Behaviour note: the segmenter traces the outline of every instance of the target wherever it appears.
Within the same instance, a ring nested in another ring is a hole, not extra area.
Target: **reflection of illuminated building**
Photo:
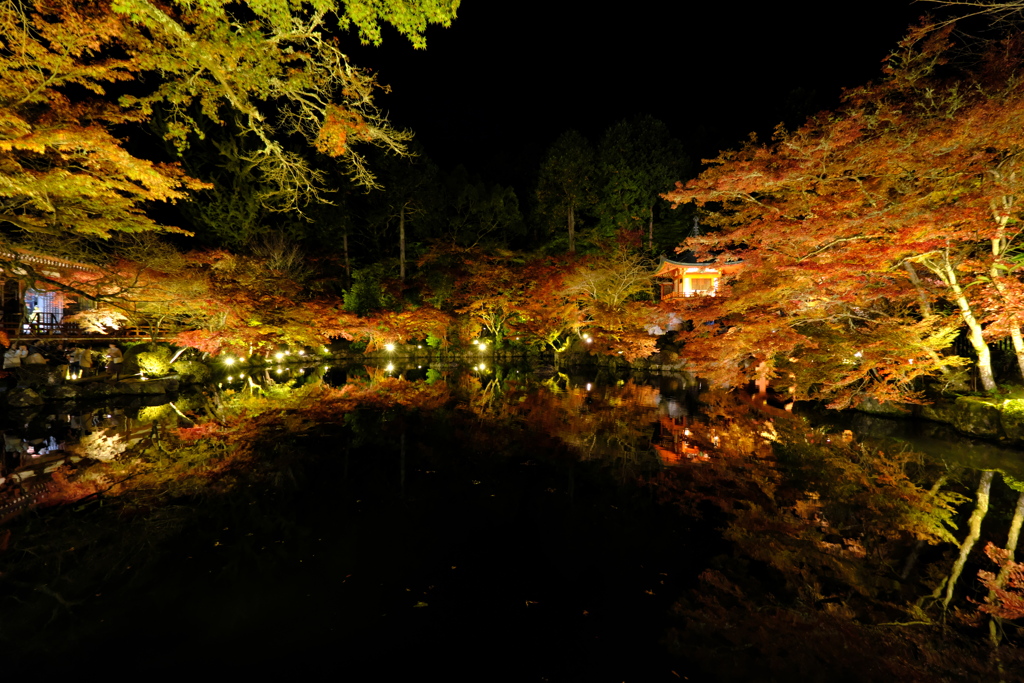
[[[695,422],[691,417],[685,415],[678,418],[663,414],[658,421],[658,435],[652,445],[658,458],[664,466],[673,466],[681,464],[685,460],[710,460],[708,451],[718,446],[721,440],[714,429],[709,429],[707,425]]]

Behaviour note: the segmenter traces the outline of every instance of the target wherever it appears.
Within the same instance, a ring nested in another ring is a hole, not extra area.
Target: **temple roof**
[[[738,271],[742,266],[741,262],[736,261],[723,264],[712,262],[678,261],[661,256],[658,269],[654,275],[656,277],[670,277],[673,271],[692,268],[701,270],[705,272],[709,272],[730,274]]]
[[[98,269],[94,266],[48,255],[39,254],[19,249],[10,250],[6,249],[0,249],[0,258],[12,259],[29,263],[71,270],[88,271],[94,271]]]

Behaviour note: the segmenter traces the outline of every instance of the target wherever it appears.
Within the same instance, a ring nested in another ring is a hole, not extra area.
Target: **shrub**
[[[181,381],[187,383],[202,383],[207,381],[211,378],[212,373],[208,366],[200,362],[187,360],[181,360],[172,364],[172,368],[178,374]]]
[[[166,347],[156,347],[154,350],[141,352],[137,356],[137,360],[140,370],[147,375],[156,376],[162,376],[168,374],[171,369],[170,359],[172,354],[170,349]]]

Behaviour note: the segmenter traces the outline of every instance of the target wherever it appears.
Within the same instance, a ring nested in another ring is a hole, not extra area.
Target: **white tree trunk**
[[[955,562],[946,586],[946,594],[943,601],[943,610],[947,609],[952,597],[955,585],[961,573],[974,544],[980,536],[981,524],[987,512],[989,505],[990,490],[994,472],[989,470],[982,473],[976,497],[976,504],[968,523],[969,533],[962,543],[959,556]]]
[[[1006,546],[1009,555],[1008,560],[1013,561],[1022,525],[1024,521],[1024,492],[1019,494],[1014,514],[1012,518]],[[998,627],[1002,620],[994,616],[989,623],[991,640],[994,645],[998,645],[1000,638],[1000,631]],[[1008,562],[1001,569],[996,578],[996,586],[1003,586],[1011,568]],[[995,589],[989,591],[988,598],[990,603],[995,597]]]
[[[1009,241],[1006,235],[1006,226],[1010,217],[1014,202],[1012,197],[1005,196],[998,200],[993,200],[992,205],[993,217],[997,226],[997,233],[991,240],[991,249],[993,257],[993,262],[990,269],[990,276],[991,282],[999,294],[1007,311],[1007,323],[1022,377],[1024,377],[1024,340],[1021,333],[1021,322],[1015,311],[1015,306],[1013,302],[1009,301],[1004,279],[1010,271],[1004,260],[1006,252],[1009,246]]]
[[[977,366],[983,386],[986,391],[993,391],[997,388],[991,364],[991,352],[983,336],[983,329],[974,314],[969,301],[959,282],[955,269],[949,260],[948,253],[942,252],[939,261],[926,260],[925,265],[943,280],[950,289],[961,314],[962,319],[969,330],[969,339],[978,357]]]

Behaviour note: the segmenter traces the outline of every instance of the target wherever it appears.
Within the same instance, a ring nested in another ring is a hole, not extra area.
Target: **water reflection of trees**
[[[595,461],[615,466],[623,476],[636,476],[658,466],[651,450],[652,424],[657,416],[659,393],[655,387],[631,381],[602,386],[574,381],[560,374],[539,382],[528,376],[486,375],[465,372],[457,380],[468,406],[482,421],[507,428],[514,427],[556,440],[580,461]]]
[[[675,647],[721,675],[720,680],[748,680],[754,671],[767,680],[781,676],[822,680],[831,667],[851,670],[850,680],[946,680],[946,672],[958,669],[980,678],[995,671],[978,631],[964,631],[982,623],[975,604],[986,599],[974,577],[979,567],[977,553],[952,605],[939,598],[951,595],[963,562],[971,555],[993,476],[934,461],[906,449],[883,450],[860,441],[851,433],[831,434],[795,418],[768,415],[726,396],[710,396],[707,405],[708,427],[721,435],[713,456],[705,460],[683,460],[655,480],[663,500],[676,506],[684,515],[719,525],[733,552],[710,559],[697,588],[683,597],[677,608],[682,623],[673,635]],[[1004,662],[1021,662],[1020,651],[1001,649]],[[982,503],[965,524],[975,499]],[[996,539],[1007,527],[987,532]]]
[[[1005,560],[1001,570],[981,552],[988,543],[1013,549],[1024,515],[1014,480],[864,441],[852,433],[831,434],[787,413],[774,414],[725,394],[705,393],[700,414],[646,382],[620,381],[600,385],[558,374],[543,379],[514,369],[482,367],[442,370],[361,368],[324,378],[323,371],[223,386],[172,405],[147,408],[123,420],[123,432],[147,435],[101,463],[58,475],[64,501],[117,501],[116,505],[58,519],[63,529],[21,529],[0,569],[23,587],[14,592],[24,601],[39,585],[58,586],[61,601],[85,600],[97,571],[121,575],[108,564],[158,566],[161,540],[174,538],[194,522],[195,506],[235,519],[250,516],[251,492],[300,491],[310,479],[311,464],[323,458],[343,458],[342,478],[359,477],[372,490],[405,497],[414,464],[433,472],[464,458],[545,458],[558,464],[548,490],[563,489],[570,495],[579,472],[614,471],[620,482],[644,481],[693,528],[718,529],[711,546],[679,548],[704,569],[676,607],[679,623],[671,638],[677,651],[723,680],[773,679],[784,675],[820,680],[824,671],[849,669],[851,679],[942,680],[951,669],[982,680],[995,666],[982,648],[987,632],[1015,634],[1009,621],[990,620],[979,605],[998,619],[1013,619],[1017,573]],[[235,539],[234,572],[259,555],[250,541]],[[1005,669],[1021,663],[1019,651],[1004,644],[996,651]],[[69,556],[65,548],[87,544],[96,551]],[[349,470],[349,453],[373,455]],[[112,534],[103,526],[122,523],[123,535]],[[979,570],[989,570],[985,585],[975,579]],[[275,528],[270,515],[259,528]]]

